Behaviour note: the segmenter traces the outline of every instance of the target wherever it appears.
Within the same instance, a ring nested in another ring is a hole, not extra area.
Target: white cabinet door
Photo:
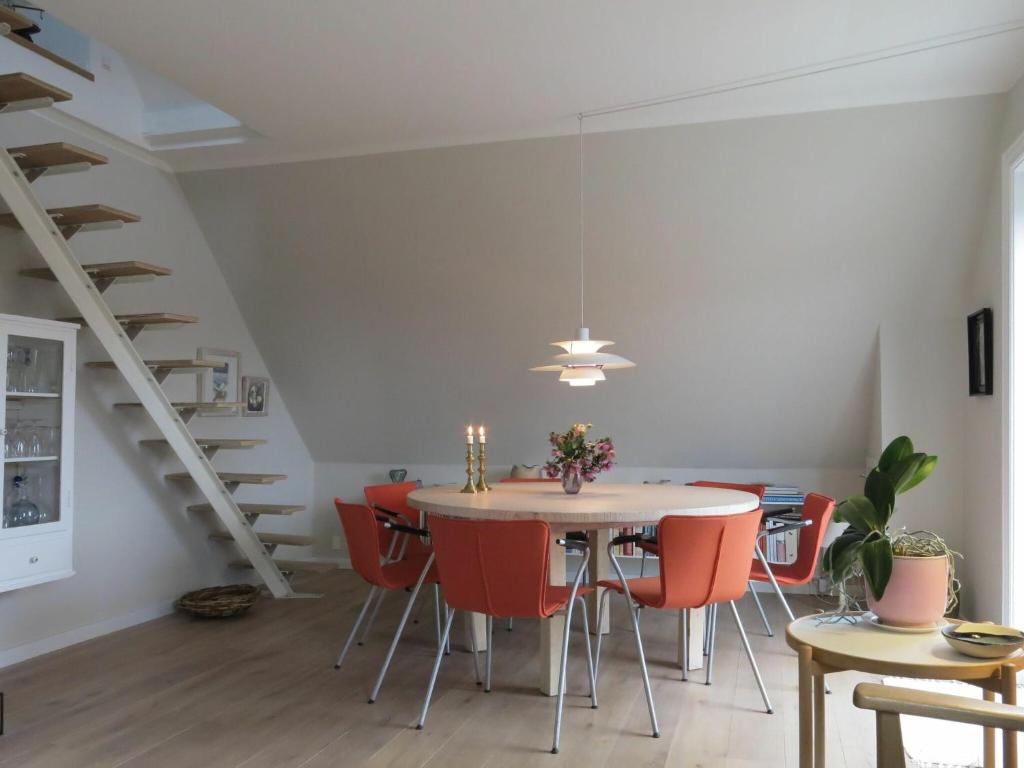
[[[73,496],[75,336],[77,325],[0,315],[0,348],[5,352],[5,364],[0,372],[2,388],[3,460],[2,517],[0,524],[0,591],[64,577],[72,573],[71,548],[74,515]]]

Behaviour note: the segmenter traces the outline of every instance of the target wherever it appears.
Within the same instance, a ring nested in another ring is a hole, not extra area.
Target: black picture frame
[[[993,370],[993,313],[991,308],[985,308],[967,316],[969,363],[969,395],[992,395],[994,391]]]

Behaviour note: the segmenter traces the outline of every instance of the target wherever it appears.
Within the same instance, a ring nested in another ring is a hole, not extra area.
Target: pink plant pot
[[[944,555],[928,557],[915,557],[895,556],[892,575],[881,600],[874,599],[869,587],[865,584],[868,607],[883,623],[894,626],[909,627],[933,625],[943,617],[947,601],[948,563]]]

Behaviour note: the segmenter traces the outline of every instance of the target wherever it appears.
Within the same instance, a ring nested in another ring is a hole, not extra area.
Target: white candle
[[[486,439],[485,428],[481,425],[479,428],[479,444],[486,444]]]
[[[466,431],[466,441],[467,445],[473,445],[474,441],[473,430],[472,426],[467,426]]]

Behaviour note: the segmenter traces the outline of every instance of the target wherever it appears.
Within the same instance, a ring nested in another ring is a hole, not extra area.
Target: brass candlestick
[[[479,466],[477,488],[479,492],[486,492],[490,490],[490,486],[486,483],[486,470],[487,466],[486,459],[486,443],[480,442],[478,458]]]
[[[473,482],[474,468],[474,458],[473,447],[471,443],[467,443],[466,452],[466,470],[467,480],[466,484],[461,491],[463,493],[477,493],[477,489]]]

